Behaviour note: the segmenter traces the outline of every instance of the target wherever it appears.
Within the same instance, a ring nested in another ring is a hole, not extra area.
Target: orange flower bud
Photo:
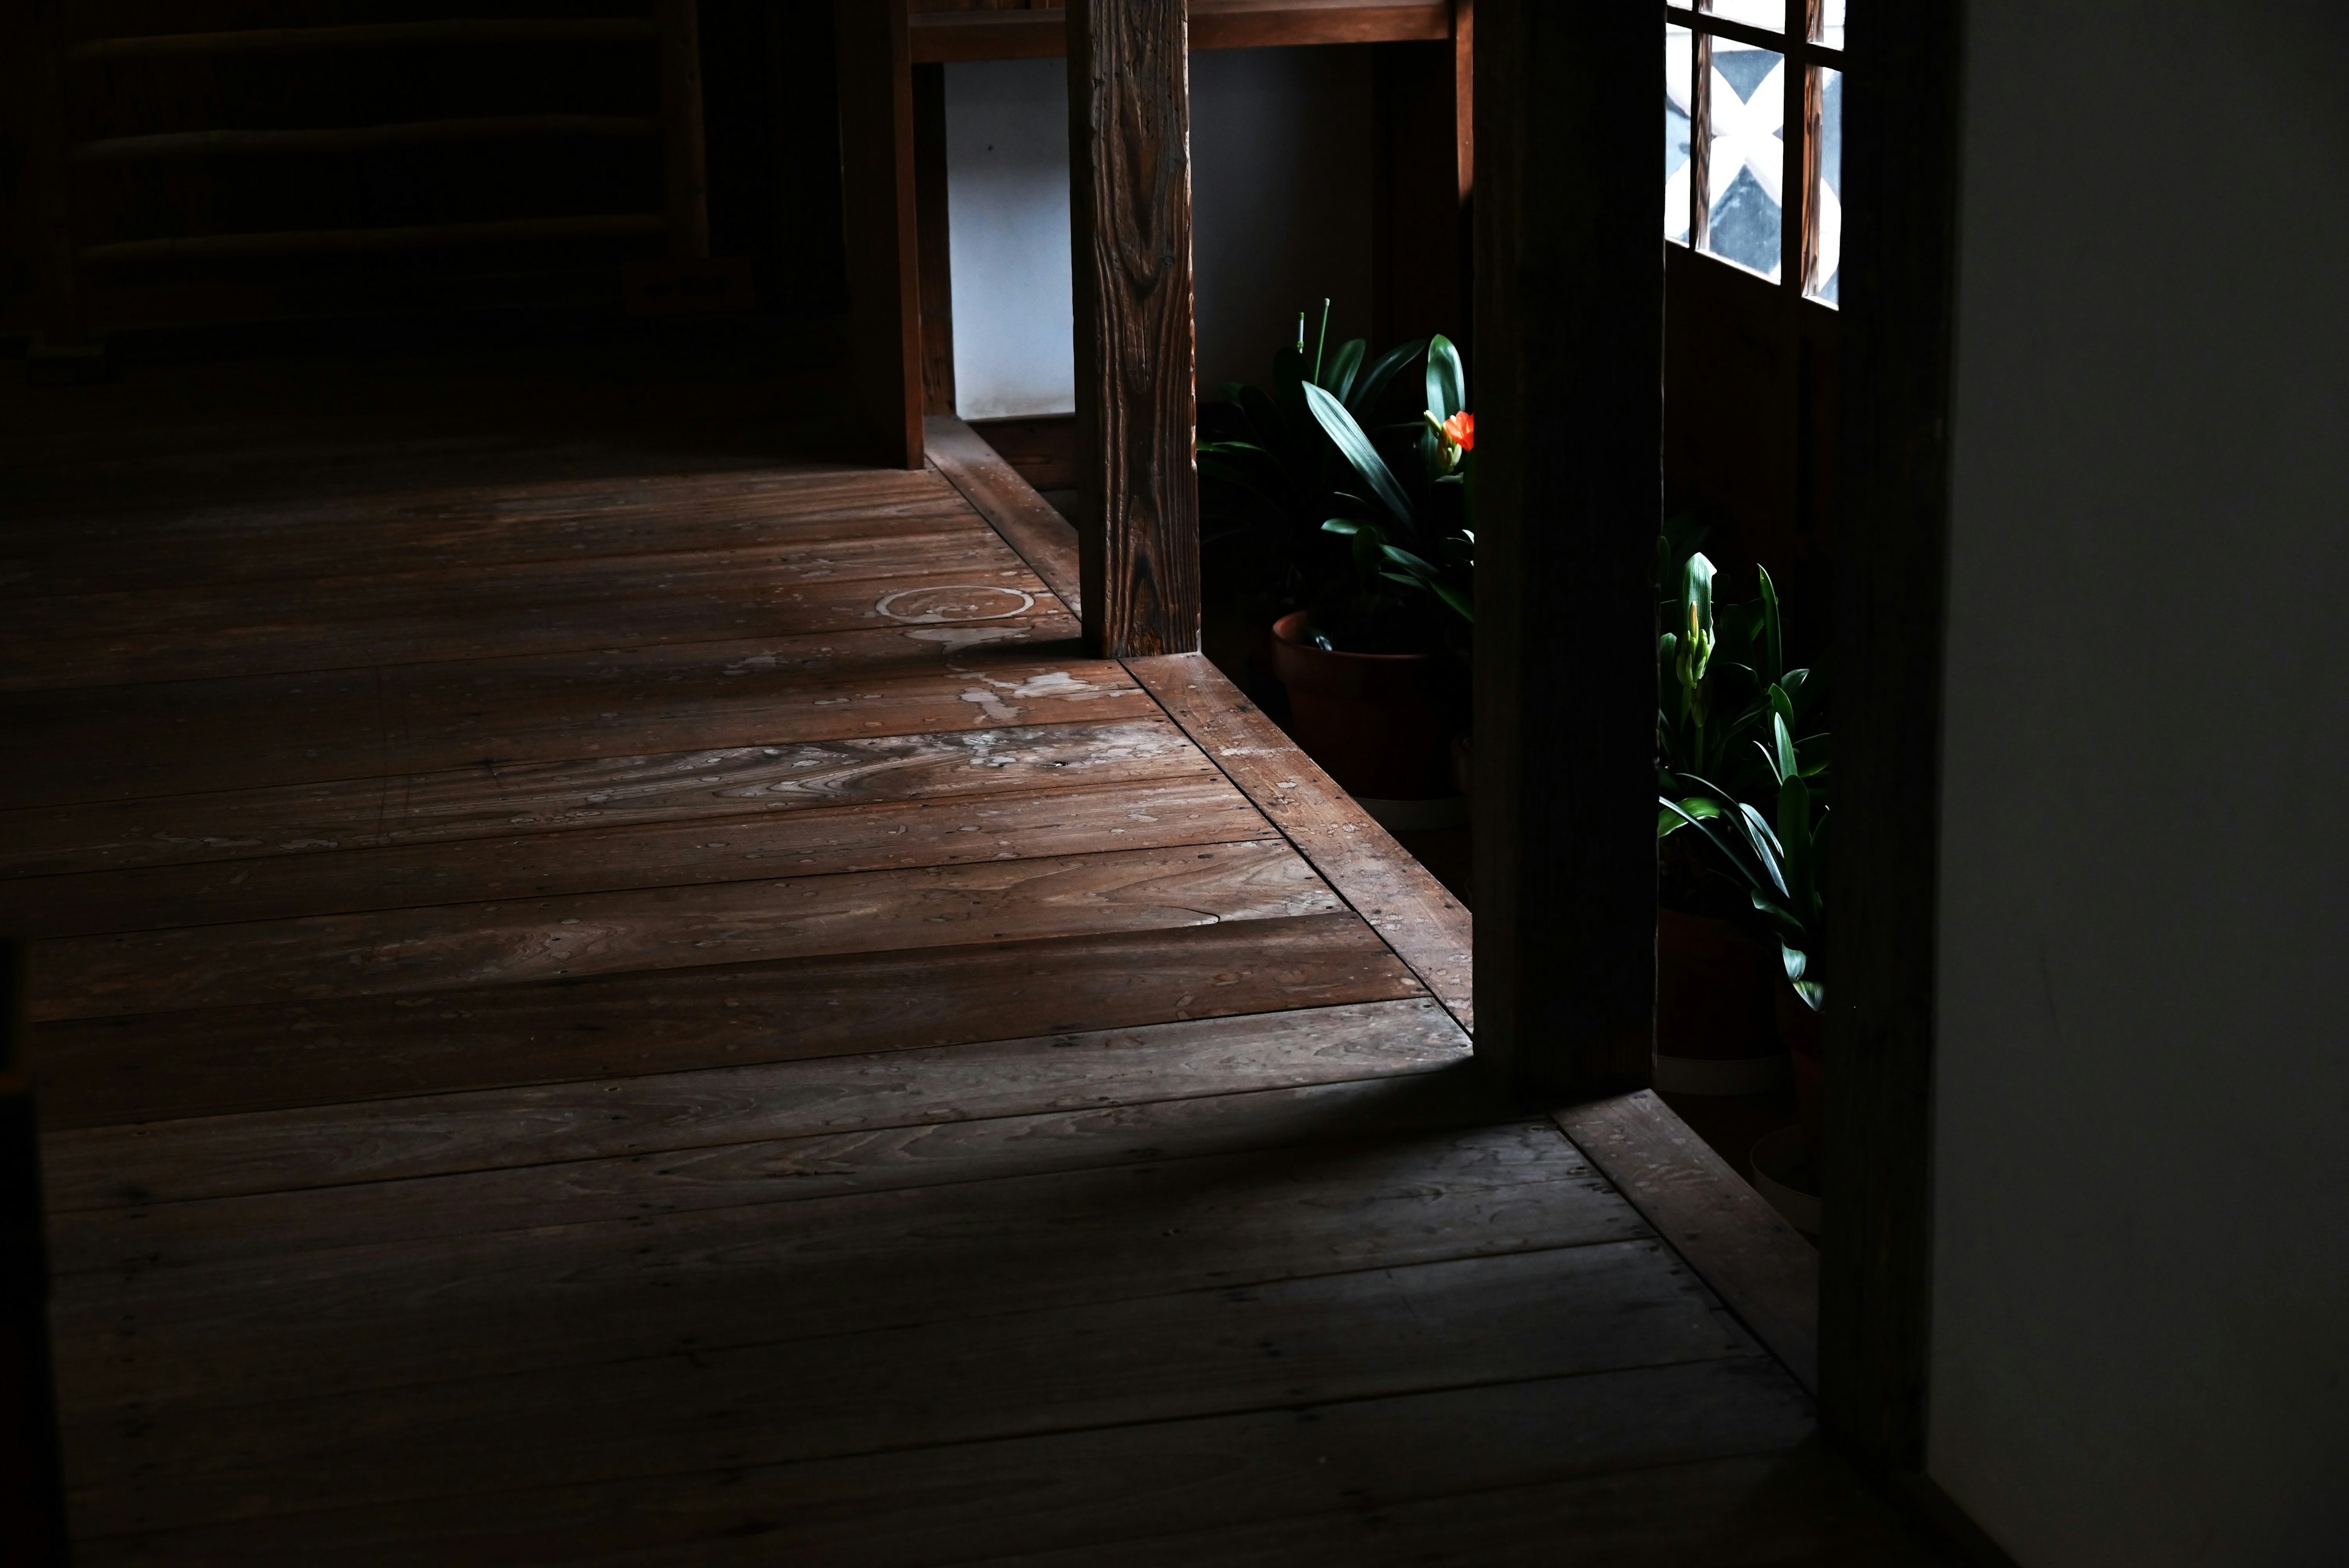
[[[1473,451],[1475,444],[1475,423],[1473,413],[1464,410],[1444,421],[1442,426],[1443,434],[1449,442],[1464,451]]]

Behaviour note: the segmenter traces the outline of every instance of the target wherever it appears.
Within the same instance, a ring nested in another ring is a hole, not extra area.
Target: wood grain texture
[[[1829,933],[1820,1385],[1822,1419],[1865,1457],[1895,1472],[1924,1468],[1930,1339],[1932,1118],[1943,642],[1961,129],[1960,7],[1938,0],[1903,8],[1852,36],[1851,91],[1853,213],[1840,282],[1846,353],[1833,667],[1837,680],[1837,847],[1827,867]]]
[[[1751,1342],[1651,1243],[1628,1242],[1447,1262],[793,1342],[764,1344],[617,1364],[584,1378],[571,1369],[426,1387],[370,1402],[370,1419],[357,1425],[343,1397],[197,1411],[162,1410],[138,1423],[96,1422],[76,1435],[76,1454],[124,1481],[76,1493],[76,1511],[93,1533],[180,1528],[231,1518],[264,1491],[273,1513],[470,1493],[502,1453],[530,1450],[547,1472],[586,1480],[631,1474],[649,1444],[672,1471],[768,1464],[1402,1396],[1433,1390],[1714,1362],[1751,1355]],[[914,1397],[932,1378],[953,1378],[959,1397],[949,1403]],[[788,1399],[788,1419],[745,1419],[765,1399]],[[199,1456],[165,1470],[149,1454]]]
[[[917,616],[925,624],[984,626],[1034,608],[1036,579],[999,541],[967,528],[776,548],[330,578],[261,589],[142,591],[16,601],[0,642],[0,691],[88,686],[592,650],[627,643],[713,641],[722,638],[799,636],[900,625]]]
[[[931,462],[1072,613],[1081,614],[1081,553],[1077,531],[1007,462],[962,420],[940,415],[927,421]]]
[[[51,1204],[58,1213],[114,1208],[159,1218],[165,1208],[259,1195],[283,1199],[329,1187],[350,1198],[360,1186],[510,1172],[554,1189],[547,1168],[699,1149],[761,1149],[757,1159],[798,1176],[766,1187],[768,1197],[823,1195],[816,1189],[903,1185],[888,1167],[935,1167],[939,1180],[968,1179],[957,1160],[859,1152],[858,1140],[835,1136],[1016,1116],[1098,1117],[1113,1124],[1140,1106],[1428,1073],[1465,1062],[1468,1044],[1440,1009],[1424,1001],[1389,1001],[930,1048],[644,1075],[616,1084],[599,1079],[196,1118],[173,1124],[59,1130],[46,1146]],[[1437,1093],[1378,1094],[1360,1103],[1300,1097],[1293,1118],[1255,1113],[1232,1118],[1264,1145],[1289,1141],[1305,1127],[1320,1138],[1361,1134],[1384,1122],[1424,1126],[1479,1105],[1476,1084],[1462,1080]],[[775,1141],[831,1137],[829,1153],[785,1153]],[[385,1238],[364,1225],[339,1231],[336,1244]],[[270,1250],[249,1236],[227,1236],[243,1255]],[[1007,1151],[1051,1139],[996,1139]],[[1207,1106],[1195,1140],[1225,1107]],[[386,1199],[452,1209],[440,1199]],[[1060,1133],[1072,1147],[1095,1139]]]
[[[1475,831],[1480,1048],[1527,1086],[1556,1099],[1643,1086],[1650,1072],[1654,1008],[1654,541],[1661,524],[1662,289],[1652,139],[1642,130],[1654,99],[1651,81],[1621,63],[1655,58],[1654,17],[1630,9],[1588,11],[1530,0],[1482,0],[1475,61],[1478,598],[1475,634]]]
[[[1396,952],[1468,1030],[1475,1027],[1472,915],[1202,655],[1128,660],[1125,666],[1167,712]]]
[[[1216,772],[1174,724],[1158,719],[905,735],[471,767],[388,778],[353,778],[286,787],[0,812],[0,877],[33,878],[471,840],[518,834],[691,823],[863,803],[936,801],[1065,784],[1079,788],[1204,776]]]
[[[1081,596],[1087,644],[1112,658],[1195,651],[1200,628],[1199,494],[1196,468],[1187,45],[1185,0],[1076,0],[1067,8]]]
[[[56,1299],[60,1385],[72,1407],[94,1410],[357,1392],[916,1324],[1572,1246],[1650,1238],[1644,1224],[1547,1121],[1464,1129],[1407,1129],[1356,1140],[1162,1161],[1144,1145],[1113,1165],[412,1242],[363,1244],[283,1257],[61,1276]],[[987,1121],[970,1130],[1018,1137],[1024,1127]]]
[[[1071,622],[1053,605],[1034,614],[978,628],[940,627],[604,649],[573,654],[0,695],[0,723],[26,742],[17,765],[0,783],[0,807],[67,805],[215,790],[233,790],[622,753],[1021,727],[1060,722],[1154,717],[1158,710],[1116,663],[1079,658]],[[990,641],[955,645],[967,631],[988,634]]]
[[[285,499],[168,505],[154,503],[70,514],[70,526],[45,509],[27,507],[0,521],[0,592],[13,597],[311,579],[334,576],[812,543],[921,531],[968,513],[936,474],[811,464],[740,473],[656,474],[458,486],[437,484],[346,494],[311,493]]]
[[[1262,838],[1272,830],[1244,797],[1220,778],[1128,783],[1112,788],[861,804],[758,816],[479,839],[454,857],[443,844],[284,856],[262,860],[0,882],[0,927],[38,939],[213,925],[412,907],[833,874]]]
[[[1553,1119],[1807,1389],[1817,1391],[1818,1251],[1649,1090],[1633,1095],[1586,1103],[1553,1112]]]
[[[419,1549],[442,1561],[569,1561],[597,1552],[647,1563],[853,1562],[879,1568],[959,1561],[1040,1548],[1092,1552],[1092,1561],[1118,1560],[1126,1541],[1216,1524],[1251,1523],[1515,1487],[1792,1448],[1808,1425],[1806,1409],[1772,1361],[1732,1359],[1235,1414],[980,1444],[647,1478],[620,1499],[603,1482],[382,1505],[373,1509],[282,1514],[161,1536],[106,1540],[97,1563],[202,1561],[228,1550],[256,1564],[315,1561],[326,1550],[353,1563],[411,1562]],[[1425,1441],[1434,1429],[1459,1436],[1441,1445]]]
[[[1162,928],[1322,913],[1342,906],[1287,843],[1274,840],[552,898],[57,940],[35,948],[35,1020],[43,1021],[289,1000],[407,993],[640,970]]]
[[[1815,1442],[1786,1452],[1666,1465],[1650,1470],[1399,1501],[1383,1499],[1371,1511],[1353,1505],[1116,1542],[1120,1568],[1185,1568],[1209,1562],[1226,1568],[1288,1568],[1297,1563],[1344,1563],[1379,1568],[1454,1563],[1489,1568],[1548,1568],[1565,1560],[1578,1568],[1749,1568],[1753,1564],[1864,1563],[1883,1568],[1922,1568],[1947,1563],[1884,1499],[1872,1493],[1840,1459]],[[1102,1548],[1090,1545],[997,1559],[1003,1568],[1081,1568],[1100,1559]]]
[[[541,1083],[588,1081],[682,1070],[959,1044],[1042,1030],[1068,1033],[1423,995],[1418,981],[1353,914],[1337,915],[613,975],[515,987],[61,1022],[38,1027],[36,1059],[47,1126],[63,1128]]]

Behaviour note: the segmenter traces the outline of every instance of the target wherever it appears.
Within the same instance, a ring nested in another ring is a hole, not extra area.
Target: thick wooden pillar
[[[49,1285],[34,1099],[25,1056],[25,948],[16,940],[0,938],[0,1561],[30,1568],[47,1568],[69,1562],[47,1320]]]
[[[1479,0],[1475,68],[1478,565],[1475,660],[1476,1048],[1528,1092],[1557,1098],[1643,1085],[1651,1070],[1655,971],[1655,541],[1661,523],[1661,189],[1653,136],[1663,45],[1654,12],[1606,0]]]
[[[706,261],[710,254],[698,0],[661,0],[658,12],[662,68],[665,195],[670,254],[680,261]]]
[[[1068,16],[1081,566],[1085,637],[1109,657],[1193,652],[1199,647],[1200,585],[1187,84],[1187,25],[1185,0],[1070,0]]]
[[[1867,7],[1849,35],[1841,278],[1843,424],[1832,652],[1835,820],[1826,895],[1829,913],[1819,1386],[1821,1421],[1851,1449],[1889,1472],[1924,1467],[1930,1339],[1933,1054],[1936,1003],[1941,710],[1963,41],[1957,0]]]
[[[909,37],[904,0],[835,0],[835,46],[838,73],[843,212],[850,298],[850,349],[858,410],[885,461],[917,469],[923,464],[923,398],[913,94]]]

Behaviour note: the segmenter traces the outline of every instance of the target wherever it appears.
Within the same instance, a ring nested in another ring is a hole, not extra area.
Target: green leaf
[[[1430,339],[1425,374],[1427,408],[1437,413],[1440,420],[1446,420],[1466,408],[1466,375],[1455,347],[1440,334]]]
[[[1764,677],[1775,685],[1784,674],[1783,639],[1779,601],[1767,569],[1757,566],[1762,610],[1761,639],[1765,646]]]
[[[1789,780],[1799,780],[1800,770],[1795,743],[1789,732],[1786,719],[1782,712],[1774,712],[1772,716],[1773,737],[1775,751],[1772,760],[1774,772],[1782,786]],[[1807,817],[1804,826],[1807,828]]]
[[[1324,520],[1320,530],[1335,535],[1351,535],[1361,531],[1362,525],[1354,520],[1336,518]]]
[[[1320,379],[1320,384],[1341,401],[1346,400],[1361,367],[1367,348],[1363,339],[1350,339],[1340,348]]]
[[[1439,575],[1438,568],[1420,556],[1390,544],[1383,546],[1383,554],[1389,560],[1425,577],[1432,578]]]
[[[1307,386],[1302,389],[1307,406],[1341,453],[1396,519],[1407,526],[1413,522],[1412,504],[1385,462],[1344,405],[1319,386]]]
[[[1316,339],[1311,379],[1316,385],[1320,384],[1332,302],[1325,297],[1319,327]]]
[[[1454,585],[1442,582],[1431,582],[1430,586],[1437,596],[1452,609],[1472,624],[1475,620],[1472,599]]]
[[[1428,346],[1426,339],[1417,339],[1396,346],[1374,360],[1358,379],[1351,396],[1344,400],[1359,420],[1367,421],[1375,416],[1377,404],[1400,369],[1424,353]]]
[[[1808,963],[1807,955],[1802,950],[1787,944],[1781,940],[1782,963],[1786,978],[1791,981],[1800,981],[1805,976]]]

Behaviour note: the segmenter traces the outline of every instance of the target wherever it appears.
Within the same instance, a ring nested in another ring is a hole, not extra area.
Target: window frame
[[[1779,31],[1713,15],[1711,0],[1682,5],[1667,2],[1663,7],[1665,24],[1687,28],[1691,36],[1689,181],[1690,209],[1686,240],[1665,239],[1708,259],[1793,290],[1795,297],[1834,310],[1837,306],[1812,293],[1819,258],[1816,192],[1824,104],[1823,69],[1844,71],[1846,49],[1816,42],[1824,20],[1825,0],[1785,0],[1790,26]],[[1707,249],[1712,202],[1710,158],[1712,41],[1716,36],[1781,54],[1790,72],[1798,74],[1799,111],[1785,114],[1783,133],[1781,257],[1779,276],[1775,280]]]

